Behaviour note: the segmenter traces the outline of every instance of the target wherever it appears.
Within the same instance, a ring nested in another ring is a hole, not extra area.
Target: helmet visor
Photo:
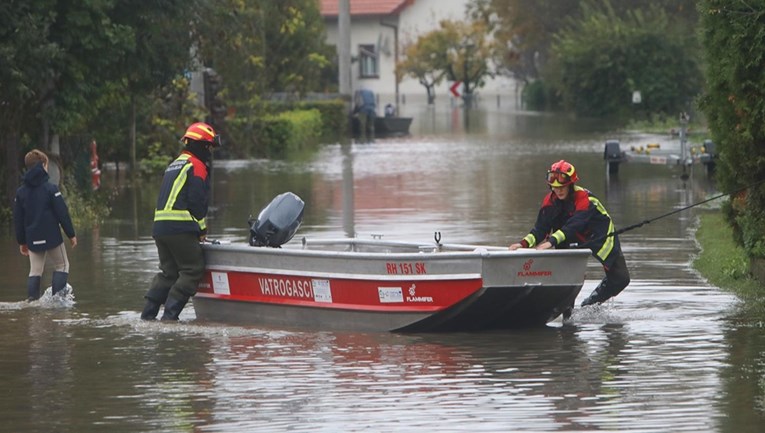
[[[572,181],[568,174],[556,171],[547,171],[547,183],[552,186],[556,187],[568,185]]]

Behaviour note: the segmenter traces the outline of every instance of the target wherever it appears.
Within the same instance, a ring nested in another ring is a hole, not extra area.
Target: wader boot
[[[62,291],[61,296],[65,296],[67,294],[66,291],[62,292],[65,288],[66,289],[68,277],[68,272],[54,271],[52,277],[52,295],[55,295]]]
[[[28,276],[27,292],[28,294],[27,301],[33,301],[38,300],[40,296],[40,292],[41,276]]]
[[[613,295],[609,294],[607,288],[606,289],[607,283],[605,278],[581,304],[582,307],[596,304],[600,304],[611,298]]]
[[[627,287],[630,282],[630,275],[623,254],[619,253],[615,260],[612,264],[610,268],[606,269],[606,276],[590,295],[582,302],[581,306],[586,306],[596,304],[600,304],[611,298],[616,296],[622,292]]]
[[[144,297],[146,298],[146,303],[144,308],[141,314],[141,319],[150,321],[155,320],[160,308],[162,304],[148,297]]]
[[[169,296],[166,302],[164,308],[164,312],[161,321],[177,321],[181,312],[188,301],[188,297],[184,297],[180,299]]]

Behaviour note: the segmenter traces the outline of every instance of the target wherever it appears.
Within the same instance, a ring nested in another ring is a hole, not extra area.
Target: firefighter
[[[209,124],[198,122],[190,125],[181,140],[185,147],[179,156],[167,167],[162,181],[155,211],[152,235],[158,251],[160,272],[156,274],[145,296],[146,302],[141,318],[145,320],[155,320],[161,306],[165,304],[161,320],[178,320],[180,313],[190,298],[196,294],[198,284],[203,275],[205,265],[201,244],[205,239],[207,228],[205,219],[208,208],[209,175],[213,148],[220,146],[220,138]]]
[[[582,306],[600,304],[620,293],[630,282],[629,272],[620,245],[618,236],[614,234],[615,228],[612,220],[602,203],[586,189],[577,185],[579,178],[573,165],[563,159],[552,165],[547,174],[547,183],[552,191],[544,197],[534,228],[520,242],[511,244],[510,250],[525,248],[547,249],[552,248],[567,248],[573,244],[590,249],[594,257],[603,265],[605,277],[589,296],[582,302]]]

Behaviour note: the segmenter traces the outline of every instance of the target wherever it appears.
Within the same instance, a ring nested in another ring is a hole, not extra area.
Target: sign
[[[461,81],[457,81],[452,85],[451,85],[449,89],[453,96],[458,98],[461,96],[458,90],[457,89],[462,83]]]

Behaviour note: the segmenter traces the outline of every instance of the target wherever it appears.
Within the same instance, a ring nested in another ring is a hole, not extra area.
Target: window
[[[376,78],[379,76],[378,67],[378,57],[375,49],[375,45],[359,45],[360,78]]]

